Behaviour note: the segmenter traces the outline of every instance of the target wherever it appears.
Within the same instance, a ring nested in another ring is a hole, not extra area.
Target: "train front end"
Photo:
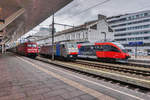
[[[67,58],[74,60],[76,60],[78,55],[78,51],[77,44],[75,43],[68,43],[66,44],[67,48]]]
[[[111,42],[116,46],[116,49],[117,47],[120,52],[119,54],[119,58],[115,60],[118,60],[118,62],[126,62],[130,57],[130,56],[127,51],[124,47],[124,46],[119,43],[115,42]]]
[[[117,62],[126,62],[129,60],[127,59],[131,57],[130,56],[125,49],[124,46],[119,43],[115,42],[105,42],[103,43],[98,43],[94,44],[96,45],[96,54],[98,58],[104,59]]]
[[[26,55],[30,57],[35,58],[38,54],[38,48],[37,43],[27,43],[26,46]]]

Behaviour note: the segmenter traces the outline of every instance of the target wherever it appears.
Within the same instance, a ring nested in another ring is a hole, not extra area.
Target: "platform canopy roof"
[[[72,1],[74,0],[0,0],[0,42],[3,43],[1,42],[13,41],[17,39],[21,36],[29,31],[37,25],[39,24],[47,18],[53,14],[53,12],[56,12]]]

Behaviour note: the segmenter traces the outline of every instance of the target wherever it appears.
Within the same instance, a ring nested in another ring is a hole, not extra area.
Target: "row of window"
[[[150,15],[150,13],[141,13],[143,14],[138,14],[133,16],[127,17],[127,20],[133,20],[139,18],[145,17],[149,15]]]
[[[26,46],[31,47],[37,47],[37,45],[35,44],[29,44]]]
[[[150,16],[150,13],[141,13],[143,14],[139,14],[132,16],[130,16],[126,18],[117,19],[117,20],[108,21],[109,24],[118,23],[119,22],[131,20],[137,19],[145,17]]]
[[[143,46],[150,46],[150,43],[143,43],[142,45],[138,45],[138,47]],[[135,47],[136,45],[123,44],[125,47]]]
[[[126,18],[122,18],[117,20],[108,21],[109,24],[118,23],[119,22],[126,21]]]
[[[77,33],[69,34],[65,35],[65,38],[69,40],[74,39],[87,39],[88,37],[88,33],[86,32],[82,32],[84,33]]]
[[[122,31],[133,30],[139,29],[148,28],[150,27],[150,24],[146,25],[143,25],[131,27],[118,29],[115,29],[116,32]]]
[[[150,37],[136,37],[134,38],[127,38],[117,39],[114,40],[118,41],[128,41],[126,40],[130,41],[143,40],[150,40]]]
[[[150,22],[150,19],[146,19],[144,20],[136,21],[123,24],[114,25],[110,26],[113,28],[123,26],[129,25],[142,23],[149,22]]]
[[[142,32],[133,32],[129,33],[117,34],[113,35],[116,37],[120,36],[124,36],[137,35],[150,34],[150,31],[144,31]]]
[[[80,52],[85,51],[83,52],[96,51],[107,51],[120,52],[119,49],[116,48],[116,47],[109,45],[102,45],[92,46],[88,45],[90,46],[83,46],[80,48]]]

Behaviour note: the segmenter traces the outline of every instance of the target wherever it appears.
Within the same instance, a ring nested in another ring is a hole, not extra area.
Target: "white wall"
[[[56,42],[66,40],[75,40],[79,42],[89,41],[89,42],[104,41],[105,37],[105,35],[100,32],[105,32],[106,34],[106,39],[110,41],[114,40],[114,34],[111,32],[109,32],[108,27],[108,25],[106,21],[104,20],[100,20],[96,22],[87,26],[87,29],[81,30],[74,32],[66,33],[66,34],[64,33],[60,35],[55,36],[55,37],[54,41]],[[90,29],[91,26],[95,25],[96,23],[97,25],[97,29]],[[51,39],[48,40],[51,41]],[[47,40],[46,42],[48,42]]]
[[[112,41],[113,39],[114,41],[114,36],[113,32],[109,32],[108,29],[108,25],[106,21],[104,20],[99,20],[97,23],[97,30],[93,29],[89,29],[88,33],[89,31],[88,38],[90,42],[93,42],[100,41],[104,41],[105,37],[105,35],[100,32],[105,32],[106,34],[106,40]]]

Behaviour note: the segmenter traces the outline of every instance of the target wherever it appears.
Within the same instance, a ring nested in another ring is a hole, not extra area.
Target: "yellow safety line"
[[[37,65],[22,58],[17,56],[17,58],[18,58],[25,62],[30,64],[34,67],[52,76],[66,83],[66,84],[70,84],[69,85],[79,89],[80,90],[93,96],[100,100],[103,99],[102,97],[108,98],[110,100],[117,100],[109,96],[107,96],[97,91],[82,85],[76,82],[61,76],[57,74],[47,70]]]

